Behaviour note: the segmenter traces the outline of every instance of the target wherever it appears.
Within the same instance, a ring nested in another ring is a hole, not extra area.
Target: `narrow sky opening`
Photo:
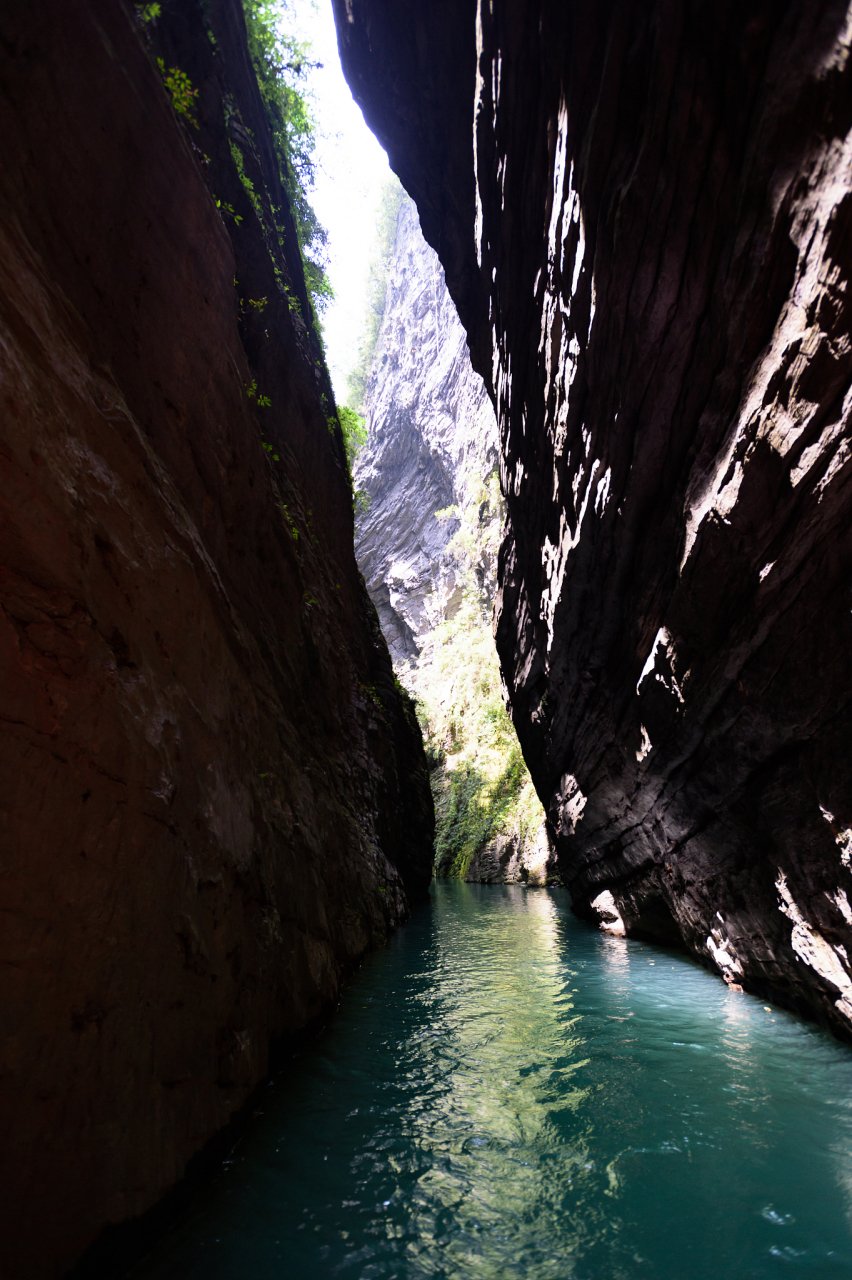
[[[346,378],[358,359],[358,346],[364,323],[368,268],[375,241],[377,208],[382,190],[391,175],[386,154],[367,126],[349,90],[340,65],[333,14],[329,0],[290,0],[283,26],[299,39],[310,41],[313,59],[323,65],[310,73],[310,85],[317,124],[317,181],[309,199],[329,236],[329,277],[336,295],[323,316],[323,330],[330,373],[337,401],[344,404],[348,391]]]

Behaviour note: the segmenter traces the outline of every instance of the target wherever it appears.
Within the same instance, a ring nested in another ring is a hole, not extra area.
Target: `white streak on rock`
[[[743,972],[742,966],[739,961],[729,948],[731,943],[725,941],[720,930],[713,928],[706,940],[706,944],[727,982],[733,982],[734,975],[742,976]]]
[[[647,730],[644,725],[641,725],[642,742],[639,750],[635,752],[637,761],[641,763],[645,759],[652,749],[652,744]]]
[[[593,910],[598,914],[600,926],[602,930],[615,936],[623,937],[626,933],[625,925],[610,890],[603,890],[590,904]]]
[[[847,924],[852,925],[852,910],[845,890],[841,888],[833,896],[827,893],[826,895],[840,912]],[[836,950],[840,951],[843,949],[839,947]],[[844,951],[844,959],[846,958]]]
[[[852,1020],[852,981],[838,951],[827,942],[805,919],[800,909],[794,900],[788,886],[785,874],[779,870],[776,886],[780,899],[779,908],[793,923],[791,945],[801,960],[813,969],[840,992],[840,997],[835,1003],[835,1007],[846,1017]]]

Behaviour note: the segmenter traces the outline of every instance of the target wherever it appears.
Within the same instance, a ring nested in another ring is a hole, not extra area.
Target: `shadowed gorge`
[[[301,0],[7,0],[0,10],[0,1098],[2,1280],[51,1280],[69,1274],[220,1280],[367,1280],[679,1278],[846,1272],[850,1254],[849,1052],[852,1036],[852,5],[834,0],[322,0],[327,63],[336,27],[345,78],[396,174],[377,215],[383,254],[364,274],[368,316],[344,409],[334,399],[347,345],[332,346],[332,263],[323,222],[308,199],[316,139],[305,86],[322,65],[298,30]],[[368,151],[333,197],[359,238]],[[180,1183],[196,1154],[214,1175]]]
[[[525,4],[517,0],[389,7],[376,0],[334,0],[343,62],[355,96],[419,209],[424,234],[440,255],[478,368],[489,385],[497,410],[507,522],[498,569],[496,645],[524,755],[551,822],[563,877],[576,909],[610,928],[682,944],[733,983],[771,993],[849,1038],[852,1026],[849,730],[850,548],[849,344],[850,76],[847,7],[832,3]]]

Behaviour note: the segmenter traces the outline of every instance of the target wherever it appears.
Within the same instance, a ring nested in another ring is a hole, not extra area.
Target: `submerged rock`
[[[602,895],[627,932],[680,943],[736,984],[772,994],[852,1035],[852,866],[852,797],[850,643],[852,636],[850,241],[852,234],[852,76],[847,4],[804,0],[591,6],[558,0],[382,5],[379,0],[334,0],[342,54],[352,89],[418,207],[496,404],[508,525],[500,556],[497,646],[524,755],[553,824],[560,864],[577,910],[598,919]]]
[[[234,0],[167,5],[147,28],[133,9],[110,0],[35,0],[5,7],[0,20],[0,120],[5,150],[0,182],[0,361],[3,397],[0,504],[0,886],[3,1011],[0,1068],[2,1271],[10,1279],[61,1275],[103,1226],[139,1214],[179,1179],[190,1156],[235,1113],[267,1070],[271,1046],[333,1006],[345,969],[386,937],[431,879],[433,818],[422,742],[410,702],[396,691],[389,656],[354,560],[352,506],[339,430],[330,431],[330,387],[313,326],[294,226],[248,55],[242,7]],[[158,69],[190,78],[177,114]]]

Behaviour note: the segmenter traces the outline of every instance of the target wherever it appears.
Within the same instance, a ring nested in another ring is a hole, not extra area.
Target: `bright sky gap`
[[[309,81],[312,104],[317,122],[316,185],[309,198],[330,239],[328,273],[336,298],[329,304],[322,322],[329,368],[337,402],[346,403],[347,376],[357,361],[359,339],[363,328],[367,291],[367,273],[375,236],[377,208],[382,189],[392,174],[384,151],[366,125],[342,74],[330,0],[291,0],[283,22],[289,33],[312,44],[312,58],[323,65],[310,73]]]

